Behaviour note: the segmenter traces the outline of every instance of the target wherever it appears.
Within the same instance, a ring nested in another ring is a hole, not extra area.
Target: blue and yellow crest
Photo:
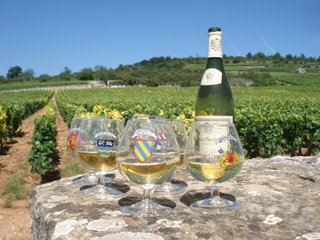
[[[133,153],[136,159],[140,161],[146,161],[150,159],[152,155],[154,142],[153,140],[135,140],[134,143]]]
[[[97,139],[97,149],[98,153],[104,160],[108,159],[108,157],[115,151],[113,150],[114,144],[114,140],[111,140]]]

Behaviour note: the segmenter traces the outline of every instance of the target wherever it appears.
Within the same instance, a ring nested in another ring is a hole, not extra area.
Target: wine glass
[[[173,212],[171,207],[162,205],[153,201],[150,196],[150,191],[170,179],[180,163],[179,149],[177,141],[171,125],[167,121],[160,119],[142,119],[136,118],[130,120],[127,124],[122,134],[120,142],[118,147],[116,159],[119,171],[123,174],[126,179],[134,183],[142,186],[143,190],[143,197],[141,201],[128,206],[122,206],[120,210],[125,213],[133,216],[148,217],[154,217]]]
[[[108,119],[101,117],[91,117],[83,119],[81,125],[76,141],[75,150],[80,161],[84,166],[94,172],[97,177],[97,182],[92,185],[84,186],[76,193],[82,197],[88,197],[93,196],[99,199],[104,199],[113,196],[121,196],[124,192],[105,186],[106,181],[111,181],[113,178],[106,178],[105,175],[115,169],[116,169],[116,154],[115,149],[120,139],[121,132],[124,127],[123,120]]]
[[[71,158],[78,161],[78,157],[76,152],[75,151],[76,139],[78,135],[82,121],[85,117],[74,117],[71,122],[70,127],[70,128],[67,139],[67,150],[70,154]],[[93,171],[89,171],[89,173],[76,178],[72,180],[72,183],[76,185],[82,185],[91,184],[98,180],[97,179],[96,176]]]
[[[185,128],[184,123],[180,120],[168,120],[168,121],[171,125],[176,136],[180,152],[180,161],[179,168],[184,165],[185,160],[187,152],[186,145],[187,134]],[[175,196],[180,195],[186,192],[187,190],[187,183],[182,181],[179,181],[172,179],[163,184],[161,187],[155,189],[154,192],[157,193],[162,193],[166,195],[173,195]]]
[[[232,178],[238,173],[242,166],[245,156],[235,125],[231,123],[194,123],[192,127],[186,144],[190,152],[187,158],[187,169],[196,180],[207,183],[211,190],[211,194],[209,198],[204,199],[193,202],[190,206],[193,210],[206,214],[213,214],[218,213],[225,214],[234,212],[240,209],[240,204],[230,197],[230,199],[223,196],[219,193],[218,186],[219,184]]]

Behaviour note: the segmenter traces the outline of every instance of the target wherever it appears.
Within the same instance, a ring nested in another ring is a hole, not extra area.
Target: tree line
[[[189,57],[185,58],[165,57],[154,57],[147,60],[143,60],[131,65],[120,65],[114,69],[99,65],[92,68],[90,67],[84,68],[77,72],[73,72],[67,67],[59,74],[52,76],[45,74],[35,77],[35,72],[31,68],[24,70],[19,66],[10,67],[5,77],[0,75],[0,83],[4,83],[16,81],[38,81],[42,82],[53,81],[88,80],[99,80],[107,82],[110,80],[116,81],[116,84],[129,85],[142,85],[151,86],[168,85],[191,86],[197,86],[202,76],[206,62],[206,58],[202,57]],[[231,64],[252,63],[257,64],[270,63],[277,64],[284,63],[282,64],[296,63],[302,66],[307,63],[314,64],[320,63],[320,57],[316,58],[312,57],[307,57],[302,54],[300,56],[289,54],[282,56],[278,53],[268,56],[261,52],[253,54],[250,52],[245,56],[231,56],[223,55],[225,65]]]

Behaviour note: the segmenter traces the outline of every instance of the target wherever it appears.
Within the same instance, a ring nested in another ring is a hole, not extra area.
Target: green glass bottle
[[[222,35],[221,28],[217,27],[213,27],[208,29],[208,55],[206,69],[203,75],[196,99],[195,109],[196,121],[217,122],[233,122],[234,112],[234,102],[230,86],[225,73],[222,55]]]

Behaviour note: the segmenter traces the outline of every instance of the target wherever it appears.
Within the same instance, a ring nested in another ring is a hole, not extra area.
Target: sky
[[[278,52],[283,56],[290,54],[299,56],[303,54],[308,57],[320,57],[320,0],[314,0],[159,0],[7,0],[0,0],[0,75],[6,76],[9,68],[15,66],[20,66],[23,71],[30,68],[34,70],[36,76],[43,74],[55,75],[63,72],[66,66],[75,73],[86,67],[93,68],[98,65],[108,68],[115,68],[121,65],[133,64],[143,60],[161,56],[179,57],[207,57],[207,31],[209,27],[218,26],[222,28],[223,34],[223,53],[229,56],[244,56],[248,53],[262,52],[267,55],[272,55]]]

